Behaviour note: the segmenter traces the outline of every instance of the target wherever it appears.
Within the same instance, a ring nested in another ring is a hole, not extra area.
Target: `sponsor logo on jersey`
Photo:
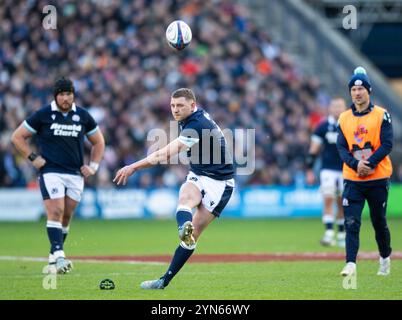
[[[54,130],[53,133],[54,136],[77,137],[78,137],[79,133],[82,129],[82,125],[68,125],[56,123],[53,123],[49,129]]]
[[[362,124],[357,127],[356,131],[354,131],[354,137],[355,141],[359,143],[363,141],[364,137],[368,132],[368,131],[365,126],[365,125]]]

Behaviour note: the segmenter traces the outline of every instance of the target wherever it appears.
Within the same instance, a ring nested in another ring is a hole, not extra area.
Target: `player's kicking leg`
[[[179,194],[179,204],[176,213],[176,219],[178,227],[179,235],[181,242],[175,252],[167,272],[160,279],[141,282],[141,288],[146,289],[162,289],[168,285],[170,281],[190,257],[194,251],[196,245],[196,241],[193,234],[195,230],[193,222],[192,209],[200,204],[202,199],[202,195],[198,188],[193,183],[187,182],[182,185]]]
[[[201,204],[197,209],[192,222],[193,227],[193,231],[191,234],[192,241],[192,245],[188,245],[182,241],[176,251],[174,255],[171,263],[165,275],[160,278],[156,280],[146,281],[141,284],[141,288],[146,289],[164,289],[169,283],[185,263],[194,251],[197,241],[202,233],[206,228],[216,217],[210,212]]]

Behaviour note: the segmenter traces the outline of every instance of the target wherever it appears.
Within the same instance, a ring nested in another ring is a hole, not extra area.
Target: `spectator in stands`
[[[317,79],[303,76],[290,57],[275,43],[265,31],[258,28],[250,18],[246,7],[226,1],[115,1],[73,1],[61,0],[57,2],[57,30],[45,30],[42,26],[44,2],[4,0],[0,9],[0,132],[1,136],[8,136],[24,118],[51,99],[52,79],[67,71],[76,86],[78,104],[90,106],[90,112],[98,123],[106,138],[107,148],[104,161],[96,178],[99,186],[111,186],[109,179],[119,167],[143,157],[148,131],[153,128],[165,128],[164,122],[169,116],[169,92],[180,87],[192,87],[199,98],[200,105],[206,105],[211,116],[224,128],[256,128],[256,172],[250,176],[239,177],[239,184],[293,184],[308,151],[311,123],[326,115],[318,101],[325,101]],[[165,28],[173,19],[181,18],[189,23],[193,32],[193,40],[190,46],[180,53],[168,47],[164,37]],[[173,170],[186,171],[167,166],[131,179],[128,187],[154,187],[162,185],[179,186],[181,181],[169,179]],[[34,175],[17,156],[14,160],[16,168],[24,175],[17,184],[29,183]],[[2,165],[1,186],[10,185],[8,177],[13,175],[13,167]],[[0,154],[0,163],[4,163],[6,155],[12,154],[11,145],[5,145]],[[149,179],[146,175],[157,173],[160,179]]]

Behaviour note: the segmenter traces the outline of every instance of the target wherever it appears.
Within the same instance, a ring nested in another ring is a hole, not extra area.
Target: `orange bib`
[[[384,118],[384,112],[387,110],[375,105],[372,111],[362,116],[358,117],[354,115],[352,110],[350,109],[344,112],[340,115],[339,122],[340,127],[347,141],[351,154],[358,160],[367,160],[381,145],[380,135],[382,122]],[[362,178],[358,176],[357,172],[344,163],[343,166],[343,175],[344,179],[356,181],[365,181],[382,179],[391,177],[392,171],[392,164],[389,156],[387,155],[367,177]]]

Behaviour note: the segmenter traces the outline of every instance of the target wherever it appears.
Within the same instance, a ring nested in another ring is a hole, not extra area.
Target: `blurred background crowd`
[[[145,156],[150,145],[147,141],[147,133],[154,128],[169,130],[170,112],[170,93],[180,87],[191,87],[197,95],[198,104],[208,111],[222,129],[255,129],[255,172],[250,175],[238,176],[239,185],[291,185],[304,183],[304,159],[307,154],[312,130],[326,114],[330,98],[321,87],[318,78],[305,77],[289,56],[270,38],[269,31],[258,29],[246,8],[228,1],[205,0],[193,1],[158,1],[146,0],[124,1],[107,0],[89,1],[57,1],[57,30],[44,30],[42,9],[49,1],[21,1],[3,0],[0,11],[0,187],[36,187],[36,173],[29,162],[20,157],[10,142],[11,133],[29,114],[53,100],[52,88],[54,80],[61,75],[68,75],[75,83],[77,105],[87,108],[99,124],[107,143],[105,155],[97,176],[87,183],[101,187],[109,187],[117,169]],[[186,166],[156,166],[137,174],[129,180],[128,186],[146,188],[181,185],[187,172]],[[192,27],[193,37],[191,45],[181,52],[170,49],[165,40],[165,29],[170,22],[179,18],[187,22]],[[396,164],[393,179],[402,182],[402,164]],[[234,142],[238,152],[248,150],[244,140],[239,138]],[[347,83],[339,85],[342,92],[347,90]]]

